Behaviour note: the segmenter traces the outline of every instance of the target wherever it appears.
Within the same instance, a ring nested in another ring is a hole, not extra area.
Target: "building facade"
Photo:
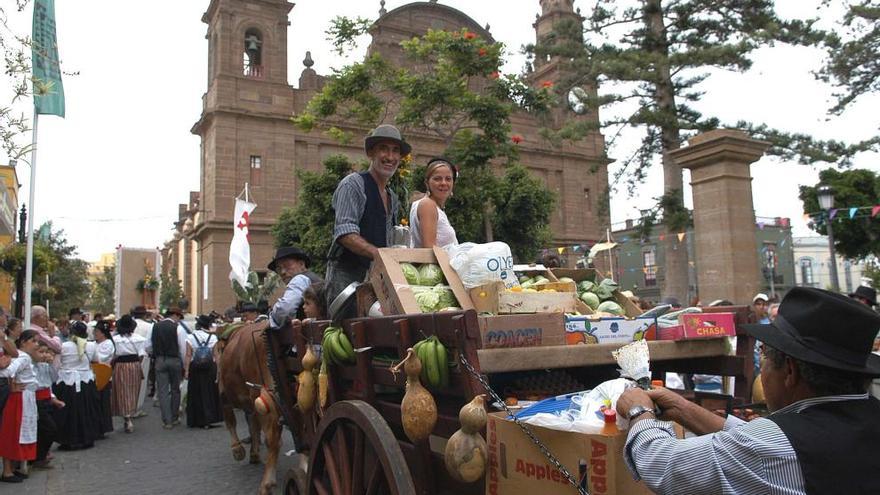
[[[320,132],[302,133],[290,123],[290,117],[300,112],[323,85],[324,77],[315,72],[311,57],[305,59],[297,87],[288,84],[287,52],[288,18],[294,5],[283,0],[212,0],[201,20],[207,25],[208,55],[208,87],[203,99],[203,113],[191,130],[201,138],[200,191],[191,193],[188,203],[181,205],[174,238],[167,242],[163,251],[166,269],[175,268],[195,312],[218,311],[235,303],[228,275],[234,199],[248,183],[250,196],[258,206],[250,219],[251,270],[262,271],[273,254],[273,242],[269,230],[283,207],[295,205],[298,193],[297,170],[321,170],[323,158],[340,153],[356,159],[365,159],[360,140],[343,145]],[[605,191],[608,183],[603,137],[597,131],[577,143],[553,147],[540,138],[541,124],[524,114],[512,117],[513,132],[525,138],[520,144],[521,162],[559,196],[559,204],[550,222],[557,245],[591,244],[601,239],[609,220]],[[462,12],[435,2],[416,2],[386,12],[383,7],[370,31],[372,41],[369,50],[401,65],[406,64],[399,42],[435,29],[454,30],[467,29],[491,41],[491,33]],[[573,8],[573,0],[540,0],[535,7],[540,10],[533,26],[537,44],[548,38],[555,24],[565,20],[584,21]],[[443,143],[431,135],[407,131],[406,138],[413,146],[415,164],[443,152]],[[564,71],[561,60],[546,58],[537,60],[528,78],[534,86],[560,80]],[[551,126],[573,119],[598,120],[597,112],[573,105],[555,109]],[[369,129],[341,122],[338,126],[356,136],[364,136]],[[577,90],[595,93],[595,87],[585,86]]]
[[[14,165],[0,165],[0,250],[16,241],[17,234],[18,202],[18,190],[20,186]],[[10,311],[14,304],[15,286],[15,278],[5,273],[0,273],[0,304],[5,310]]]
[[[641,298],[656,302],[660,300],[664,279],[665,254],[664,245],[659,236],[663,226],[654,226],[646,237],[637,220],[629,220],[619,229],[614,231],[614,239],[618,244],[614,257],[615,262],[614,271],[616,279],[623,290],[631,290]],[[759,262],[761,289],[769,295],[781,299],[788,290],[796,284],[795,247],[788,218],[758,218],[755,226],[756,244],[754,253]],[[689,294],[699,299],[699,282],[695,263],[694,240],[694,230],[690,227],[679,240],[678,247],[688,250],[689,268]],[[684,305],[694,301],[681,301]],[[705,305],[712,301],[700,301]]]
[[[798,286],[811,287],[830,290],[832,286],[830,267],[831,266],[829,245],[827,236],[797,237],[793,239],[794,250],[793,255],[795,263],[795,279]],[[859,285],[869,285],[862,279],[865,266],[864,261],[856,261],[843,258],[838,254],[836,258],[839,289],[843,292],[848,294],[853,292]]]

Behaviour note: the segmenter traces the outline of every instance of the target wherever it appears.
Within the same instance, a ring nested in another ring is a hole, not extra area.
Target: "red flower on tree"
[[[516,134],[512,136],[511,139],[514,144],[518,144],[522,142],[523,141],[523,137],[520,135]]]
[[[495,71],[490,74],[490,78],[493,79],[499,79],[500,75],[501,74],[497,71]]]
[[[548,89],[552,87],[553,87],[554,83],[551,81],[543,81],[542,84],[542,88]]]
[[[488,52],[489,51],[485,48],[480,48],[478,51],[479,56],[485,56]]]
[[[465,39],[470,40],[474,39],[478,36],[475,33],[468,31],[464,34]]]

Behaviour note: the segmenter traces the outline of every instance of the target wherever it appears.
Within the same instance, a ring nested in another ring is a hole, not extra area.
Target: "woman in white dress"
[[[453,194],[454,184],[457,177],[457,172],[454,166],[447,160],[443,158],[434,158],[427,163],[425,174],[426,195],[412,204],[409,218],[412,247],[419,248],[429,248],[436,245],[441,247],[453,244],[458,244],[455,231],[451,225],[444,210],[447,201]]]
[[[75,321],[69,325],[70,336],[68,341],[63,343],[60,358],[61,363],[57,380],[53,388],[55,396],[65,403],[66,407],[55,411],[55,419],[58,429],[57,441],[61,450],[73,450],[91,447],[99,436],[100,422],[100,405],[93,372],[90,363],[95,359],[97,346],[94,342],[87,342],[87,325],[81,321]]]
[[[94,330],[94,337],[96,345],[96,353],[95,362],[107,365],[112,367],[112,361],[115,355],[115,345],[111,333],[111,329],[112,323],[107,320],[101,320],[96,323]],[[98,391],[100,408],[100,421],[99,438],[104,438],[104,434],[113,431],[111,404],[112,390],[113,384],[111,380],[102,390]]]
[[[197,427],[208,428],[213,424],[223,421],[217,382],[217,367],[213,357],[213,348],[217,341],[217,335],[210,332],[213,322],[212,318],[207,315],[198,315],[195,329],[186,339],[186,350],[184,366],[186,371],[187,385],[186,418],[188,427]]]
[[[113,384],[113,390],[111,398],[112,415],[124,417],[124,431],[130,434],[133,430],[133,418],[137,411],[139,396],[141,385],[145,377],[141,363],[145,358],[145,337],[133,332],[137,326],[135,319],[130,315],[124,315],[117,321],[117,334],[113,338],[115,349],[112,380]]]

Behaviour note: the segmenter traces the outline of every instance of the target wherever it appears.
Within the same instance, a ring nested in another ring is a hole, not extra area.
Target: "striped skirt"
[[[144,377],[140,362],[118,362],[113,366],[111,405],[112,414],[116,416],[129,417],[134,416],[137,410],[138,397],[142,381]]]

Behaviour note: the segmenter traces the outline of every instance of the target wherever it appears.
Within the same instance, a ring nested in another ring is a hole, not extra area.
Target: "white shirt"
[[[56,383],[65,383],[66,385],[76,387],[76,391],[80,392],[80,383],[94,381],[94,374],[91,368],[91,362],[96,356],[97,345],[93,342],[87,342],[82,356],[79,355],[76,343],[71,340],[62,344],[62,350],[60,356],[61,367],[58,372],[58,377]]]
[[[195,329],[193,333],[187,336],[186,341],[187,346],[194,351],[199,345],[196,340],[196,337],[200,343],[207,345],[212,350],[217,341],[217,337],[215,334],[211,334],[201,329]]]
[[[304,292],[310,287],[311,281],[305,274],[297,274],[289,282],[282,296],[276,302],[273,306],[269,314],[272,323],[274,327],[280,327],[288,317],[295,318],[297,309],[302,305]]]
[[[451,225],[445,212],[437,206],[438,213],[437,230],[435,244],[441,247],[452,244],[458,244],[456,234],[454,229]],[[424,197],[412,203],[409,217],[411,227],[410,231],[411,239],[411,247],[418,248],[432,246],[424,246],[421,237],[420,226],[418,216],[418,205],[427,197]]]
[[[113,357],[115,353],[115,348],[113,340],[107,339],[100,343],[96,343],[96,354],[95,361],[101,363],[109,364]]]
[[[145,346],[145,338],[137,334],[133,333],[130,335],[114,335],[113,340],[116,345],[115,356],[133,355],[144,356],[146,355]]]
[[[139,318],[135,318],[137,325],[132,333],[146,339],[149,334],[153,324],[144,320]]]
[[[20,352],[19,356],[13,359],[10,365],[5,370],[0,370],[1,376],[12,377],[17,384],[25,386],[22,395],[22,403],[21,422],[19,434],[19,443],[24,444],[35,443],[37,438],[37,426],[38,414],[35,397],[35,392],[39,386],[31,358],[26,352]]]

